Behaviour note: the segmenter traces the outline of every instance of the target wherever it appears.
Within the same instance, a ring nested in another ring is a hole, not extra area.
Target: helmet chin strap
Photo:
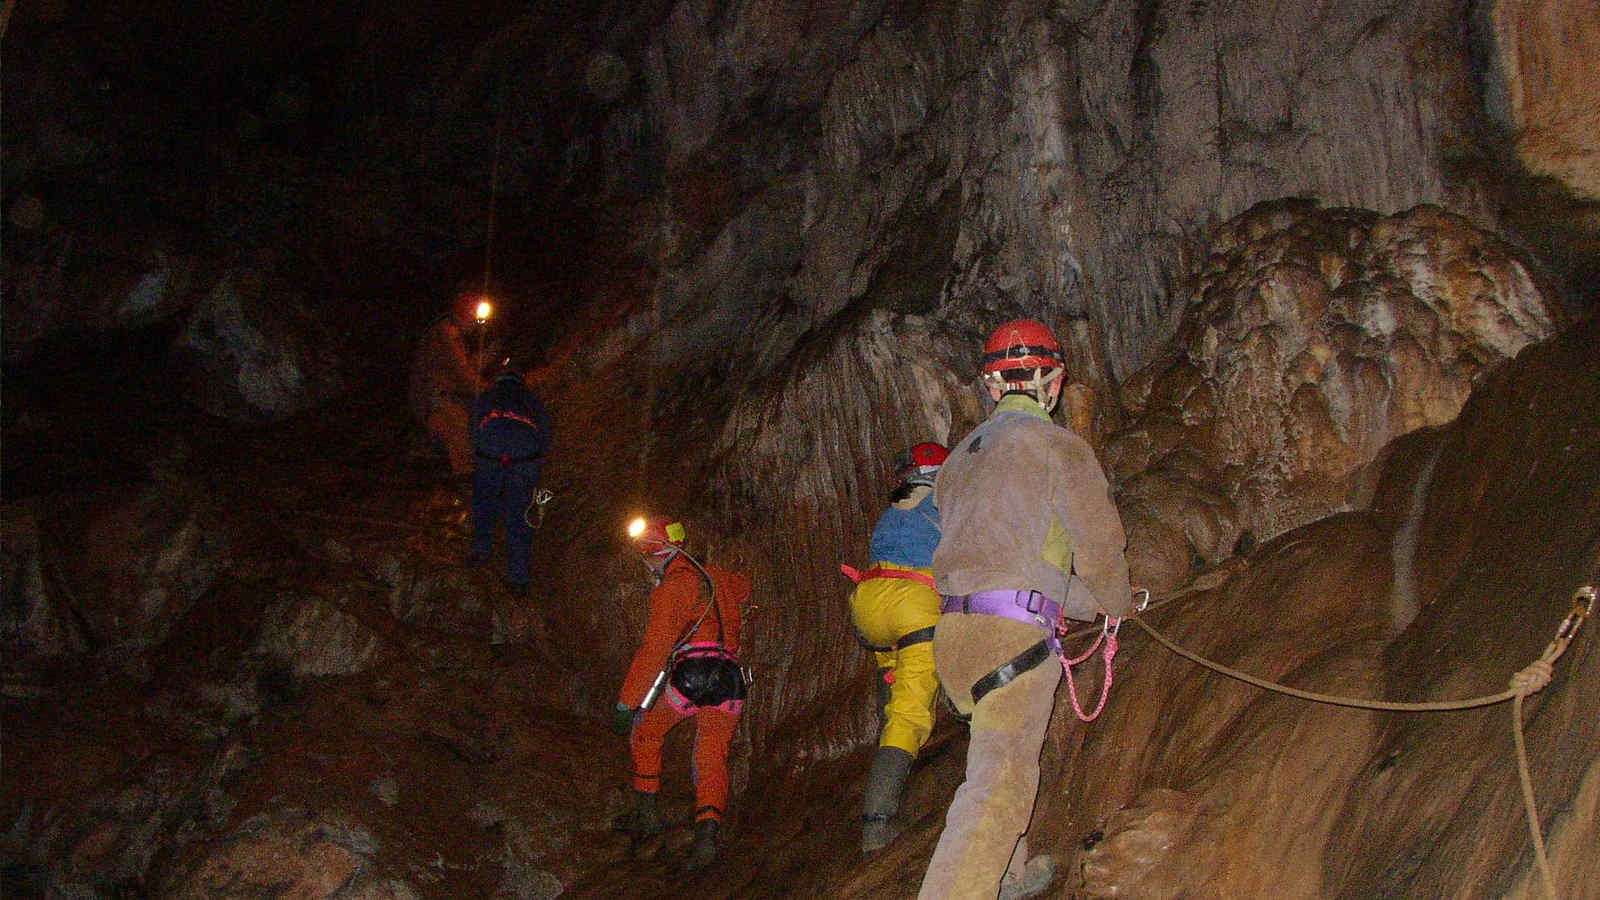
[[[677,548],[671,548],[669,552],[661,553],[640,553],[640,560],[647,570],[653,585],[659,586],[664,577],[665,570],[674,558],[682,551]]]
[[[1064,370],[1058,367],[1050,368],[1035,368],[1033,377],[1025,382],[1006,382],[1000,379],[998,373],[991,374],[989,384],[1003,389],[1001,396],[1016,393],[1027,394],[1042,406],[1047,414],[1052,413],[1059,402],[1059,391],[1052,393],[1049,389],[1050,385],[1056,382],[1062,377]]]

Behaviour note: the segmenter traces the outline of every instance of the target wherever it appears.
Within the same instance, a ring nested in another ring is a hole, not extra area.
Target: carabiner
[[[1102,628],[1102,635],[1108,635],[1115,637],[1118,635],[1122,619],[1121,617],[1113,617],[1108,614],[1104,618]]]
[[[1570,612],[1562,621],[1558,627],[1556,635],[1557,640],[1565,639],[1575,635],[1587,617],[1592,613],[1596,595],[1596,589],[1592,586],[1584,586],[1575,591],[1572,598],[1572,607]]]
[[[1141,588],[1134,591],[1135,596],[1142,594],[1143,598],[1137,605],[1135,609],[1136,613],[1141,613],[1145,611],[1149,604],[1151,599],[1151,594],[1149,590]]]

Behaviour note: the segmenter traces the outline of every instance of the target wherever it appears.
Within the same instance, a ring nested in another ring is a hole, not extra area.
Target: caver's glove
[[[614,708],[611,726],[613,731],[620,735],[628,735],[631,731],[637,710],[620,702]]]

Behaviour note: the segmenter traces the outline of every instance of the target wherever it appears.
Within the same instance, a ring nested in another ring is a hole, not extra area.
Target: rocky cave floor
[[[581,636],[562,635],[546,613],[572,596],[571,585],[539,585],[528,601],[513,601],[492,571],[464,567],[467,519],[437,455],[430,454],[396,402],[343,399],[325,411],[284,425],[243,428],[109,386],[51,397],[14,378],[8,385],[6,501],[30,503],[48,535],[50,514],[149,483],[152,461],[202,485],[212,508],[211,527],[226,533],[228,565],[212,587],[148,650],[103,646],[46,661],[14,655],[3,665],[3,896],[249,896],[426,897],[681,896],[912,896],[964,764],[965,732],[946,718],[919,762],[905,807],[906,834],[871,861],[858,858],[855,815],[869,749],[795,773],[772,772],[750,760],[748,789],[733,799],[721,863],[702,874],[683,876],[677,866],[691,835],[686,728],[669,740],[663,809],[678,816],[660,845],[634,849],[609,824],[626,806],[626,743],[597,720],[576,715],[558,694],[584,657]],[[264,615],[275,596],[329,594],[383,644],[368,667],[349,674],[304,677],[256,652]],[[386,554],[410,557],[420,573],[465,576],[485,603],[425,616],[396,617],[367,565]],[[67,591],[60,546],[45,580]]]

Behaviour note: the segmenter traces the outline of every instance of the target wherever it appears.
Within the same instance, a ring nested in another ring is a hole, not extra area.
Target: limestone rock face
[[[1080,729],[1059,703],[1032,833],[1064,849],[1074,897],[1250,896],[1355,897],[1448,894],[1480,898],[1537,892],[1506,705],[1458,711],[1393,713],[1314,703],[1223,678],[1139,638],[1127,637],[1111,702],[1095,725]],[[1336,515],[1288,532],[1234,563],[1226,580],[1144,617],[1177,644],[1208,659],[1280,684],[1347,698],[1407,702],[1463,700],[1499,694],[1517,671],[1537,658],[1573,605],[1574,590],[1600,577],[1594,546],[1600,503],[1594,375],[1600,329],[1593,322],[1525,349],[1514,361],[1486,373],[1454,422],[1406,436],[1388,450],[1378,498],[1369,509]],[[1585,849],[1594,838],[1596,718],[1585,710],[1600,690],[1592,678],[1600,655],[1578,644],[1568,647],[1549,686],[1524,703],[1524,733],[1556,885],[1594,885],[1598,864]]]
[[[276,421],[307,410],[329,399],[342,384],[331,333],[310,314],[302,289],[268,267],[250,266],[228,272],[192,311],[186,327],[173,348],[189,372],[186,389],[189,399],[202,409],[220,417],[244,421]]]
[[[180,898],[256,897],[264,893],[279,893],[286,896],[375,900],[413,900],[420,895],[404,881],[385,878],[373,871],[372,857],[380,847],[367,830],[336,815],[315,814],[301,809],[289,809],[262,815],[241,824],[209,854],[192,862],[169,881],[162,894]]]
[[[1129,422],[1107,441],[1106,463],[1119,477],[1136,581],[1161,591],[1187,582],[1191,560],[1216,561],[1228,555],[1244,531],[1262,540],[1349,506],[1358,475],[1386,443],[1402,434],[1454,419],[1480,372],[1555,331],[1562,318],[1544,300],[1522,263],[1507,247],[1460,218],[1426,205],[1392,216],[1287,201],[1259,205],[1220,229],[1198,278],[1183,324],[1166,356],[1128,381],[1120,394]]]
[[[1491,229],[1498,218],[1477,176],[1449,169],[1450,156],[1477,140],[1472,58],[1456,3],[1277,4],[1269,15],[1241,4],[1165,2],[835,5],[803,24],[767,3],[721,12],[684,3],[651,32],[642,70],[644,123],[657,123],[669,172],[668,199],[641,218],[640,247],[653,247],[664,266],[658,288],[673,308],[716,310],[705,322],[723,337],[768,296],[795,304],[797,317],[754,336],[763,358],[783,357],[806,328],[889,289],[900,303],[1087,320],[1093,328],[1070,337],[1097,379],[1125,377],[1154,357],[1182,319],[1187,271],[1201,251],[1194,238],[1211,222],[1236,216],[1257,202],[1290,195],[1391,213],[1425,203],[1439,204]],[[740,115],[754,96],[817,128],[817,140],[795,143],[768,116]],[[648,131],[618,126],[603,150],[620,168],[652,146]],[[618,123],[637,112],[620,106],[609,114]]]
[[[283,664],[297,677],[350,674],[367,668],[375,663],[384,647],[382,638],[334,600],[326,597],[284,597],[267,609],[257,643],[257,650]]]
[[[195,605],[231,562],[229,539],[217,526],[217,520],[194,485],[164,480],[145,485],[128,496],[111,496],[86,505],[80,539],[63,557],[63,581],[72,587],[64,602],[71,605],[75,618],[86,626],[94,645],[135,650],[153,647],[163,641],[172,625]]]
[[[1591,0],[1548,0],[1536,3],[1501,0],[1484,6],[1485,30],[1493,51],[1487,79],[1487,112],[1512,134],[1516,154],[1531,171],[1558,179],[1574,192],[1592,201],[1600,201],[1600,85],[1593,76],[1594,61],[1600,52],[1600,30],[1595,24],[1600,15],[1600,5]]]

